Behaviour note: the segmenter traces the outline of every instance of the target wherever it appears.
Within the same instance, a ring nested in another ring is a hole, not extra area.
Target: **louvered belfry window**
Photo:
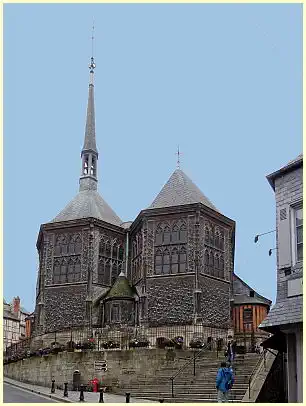
[[[155,275],[172,274],[176,274],[186,272],[187,268],[187,228],[184,222],[178,222],[171,225],[164,223],[158,225],[155,231]]]

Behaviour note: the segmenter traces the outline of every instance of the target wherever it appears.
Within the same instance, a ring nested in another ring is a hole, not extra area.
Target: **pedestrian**
[[[232,361],[232,342],[233,341],[229,340],[227,346],[227,360],[230,364]]]
[[[221,362],[221,366],[218,371],[216,379],[216,383],[217,395],[218,403],[223,403],[228,402],[229,398],[229,391],[232,387],[234,383],[234,376],[232,368],[227,367],[225,362]]]

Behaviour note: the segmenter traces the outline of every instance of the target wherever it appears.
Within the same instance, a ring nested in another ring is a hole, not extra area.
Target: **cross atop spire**
[[[177,156],[177,169],[180,169],[180,157],[181,153],[179,149],[179,144],[178,147],[176,154]]]

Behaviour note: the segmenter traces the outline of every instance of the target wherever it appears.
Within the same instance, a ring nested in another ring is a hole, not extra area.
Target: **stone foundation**
[[[95,377],[102,379],[103,385],[107,386],[111,391],[115,391],[126,385],[132,385],[133,382],[137,382],[139,377],[150,377],[155,375],[156,371],[166,364],[170,368],[177,368],[179,359],[192,357],[193,350],[179,350],[145,349],[139,348],[128,350],[110,350],[99,352],[95,351],[83,352],[63,352],[56,354],[51,354],[43,357],[35,356],[19,361],[4,365],[4,375],[13,379],[43,386],[50,387],[52,379],[56,380],[54,385],[62,387],[64,382],[68,382],[69,389],[72,385],[73,372],[78,369],[81,374],[81,383],[86,384]],[[94,361],[105,360],[107,363],[107,372],[97,372],[94,368]]]

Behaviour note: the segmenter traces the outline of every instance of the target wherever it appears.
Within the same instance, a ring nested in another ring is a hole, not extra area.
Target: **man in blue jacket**
[[[229,391],[233,385],[234,383],[234,375],[232,369],[227,367],[225,362],[221,362],[221,368],[219,368],[216,379],[216,386],[218,393],[218,402],[221,403],[228,402],[228,395]]]

